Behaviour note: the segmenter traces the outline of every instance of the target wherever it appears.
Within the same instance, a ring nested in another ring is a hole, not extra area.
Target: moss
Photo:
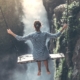
[[[56,80],[58,80],[62,78],[60,77],[62,72],[64,59],[58,59],[59,63],[58,67],[56,69]]]
[[[69,26],[67,32],[64,33],[64,38],[66,42],[66,43],[63,44],[66,44],[67,42],[66,48],[67,46],[69,50],[68,52],[69,58],[69,65],[68,72],[66,73],[64,73],[68,75],[67,76],[68,80],[71,80],[72,74],[73,63],[72,60],[73,55],[76,43],[80,34],[80,25],[78,15],[80,11],[80,6],[78,4],[80,3],[74,2],[72,3],[68,6],[69,9],[68,16],[67,20],[68,18]],[[66,15],[62,15],[65,17],[66,17]],[[64,74],[63,72],[62,75],[64,75]],[[63,49],[65,49],[64,46]],[[63,46],[62,44],[61,46]],[[63,78],[62,80],[64,80]],[[65,10],[65,12],[66,12],[66,11]],[[65,51],[65,53],[66,53],[66,52]],[[65,66],[65,65],[64,64],[64,66]]]
[[[63,13],[63,15],[61,19],[60,20],[62,21],[58,22],[57,24],[57,19],[55,19],[56,21],[54,21],[55,26],[57,26],[56,29],[56,30],[60,28],[61,27],[58,27],[58,24],[59,22],[61,25],[59,25],[59,26],[63,25],[61,24],[61,22],[64,23],[66,21],[68,21],[69,25],[68,28],[60,38],[61,39],[57,39],[60,40],[56,42],[57,46],[56,52],[59,51],[59,52],[63,52],[65,54],[66,53],[69,55],[67,56],[69,60],[67,61],[65,60],[61,63],[63,63],[62,67],[63,67],[61,70],[61,64],[60,67],[57,68],[59,69],[58,72],[60,72],[56,75],[61,78],[58,80],[71,80],[72,76],[72,71],[74,66],[73,65],[72,59],[73,57],[75,46],[80,34],[80,9],[79,2],[74,2],[76,1],[72,2],[72,3],[68,5],[68,14],[66,9]],[[62,74],[61,72],[62,69]]]
[[[73,71],[71,67],[70,66],[68,73],[68,79],[71,80],[72,76],[72,71]]]

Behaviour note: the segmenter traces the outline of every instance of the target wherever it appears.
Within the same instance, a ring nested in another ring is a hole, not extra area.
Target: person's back
[[[53,34],[45,32],[41,32],[40,30],[41,26],[41,23],[39,21],[35,21],[34,23],[35,31],[37,32],[24,36],[19,36],[14,33],[9,29],[7,29],[7,31],[10,35],[14,36],[17,40],[31,40],[31,41],[33,45],[33,58],[37,61],[38,67],[38,75],[41,75],[41,61],[44,61],[44,63],[46,67],[47,73],[50,74],[50,72],[48,66],[48,60],[50,57],[49,56],[49,52],[46,46],[46,39],[49,38],[58,38],[56,37],[60,36],[61,32],[68,26],[65,24],[62,29],[59,33]]]
[[[49,52],[46,45],[46,41],[47,37],[46,36],[46,32],[40,32],[42,31],[33,33],[31,39],[30,39],[33,45],[33,56],[35,60],[44,60],[49,58]]]

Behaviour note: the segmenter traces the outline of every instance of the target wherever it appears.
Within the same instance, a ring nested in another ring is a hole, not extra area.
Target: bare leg
[[[37,61],[38,67],[38,75],[41,75],[41,61]]]
[[[46,68],[48,74],[50,74],[50,72],[48,66],[48,61],[46,60],[44,60],[44,64]]]

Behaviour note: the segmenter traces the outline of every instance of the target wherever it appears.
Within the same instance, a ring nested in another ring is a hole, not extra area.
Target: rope
[[[66,17],[68,27],[69,27],[69,22],[68,15],[68,11],[69,9],[68,8],[69,0],[67,0],[67,4],[66,2],[67,6],[67,19]],[[67,39],[67,47],[68,45],[68,28],[66,33],[67,34],[67,38],[66,36]]]
[[[0,8],[4,21],[6,25],[7,29],[9,29],[9,27],[7,23],[3,12],[1,6],[0,7]],[[17,52],[18,54],[18,49],[16,45],[15,46],[16,52],[17,50],[16,57],[18,56]]]
[[[5,19],[5,17],[2,10],[1,5],[0,8],[4,21],[6,25],[7,29],[9,28],[7,23]]]

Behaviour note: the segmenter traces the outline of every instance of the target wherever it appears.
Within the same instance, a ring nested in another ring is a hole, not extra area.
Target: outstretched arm
[[[67,24],[64,24],[60,32],[62,32],[67,28]]]
[[[26,36],[19,36],[14,33],[14,31],[13,33],[11,29],[7,29],[8,34],[12,35],[14,37],[19,41],[23,41],[24,39],[24,41],[30,39],[31,39],[32,34],[30,34]]]
[[[12,30],[11,29],[7,29],[8,34],[12,35],[14,38],[16,35],[16,34],[12,32]]]
[[[67,28],[67,24],[64,24],[61,30],[60,31],[60,32],[54,34],[52,33],[47,33],[47,38],[56,38],[60,36],[63,31]]]

